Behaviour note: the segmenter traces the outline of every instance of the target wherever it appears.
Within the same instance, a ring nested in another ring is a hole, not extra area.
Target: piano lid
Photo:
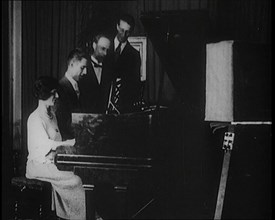
[[[182,100],[191,100],[194,98],[198,98],[202,95],[200,90],[204,87],[205,63],[205,49],[206,33],[209,23],[208,12],[203,10],[191,10],[186,11],[174,11],[162,12],[146,13],[142,14],[140,18],[143,25],[154,48],[158,54],[161,62],[177,92]]]

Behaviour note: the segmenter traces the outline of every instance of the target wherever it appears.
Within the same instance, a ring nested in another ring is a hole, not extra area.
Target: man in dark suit
[[[118,20],[116,25],[117,33],[114,39],[113,46],[114,44],[114,49],[112,53],[114,68],[115,79],[114,84],[118,80],[120,85],[119,92],[119,96],[116,105],[120,113],[132,112],[136,110],[135,103],[140,102],[141,92],[140,70],[141,64],[141,60],[139,52],[129,43],[128,38],[133,31],[135,26],[135,20],[131,15],[125,14],[120,16]]]
[[[80,97],[80,101],[82,108],[83,112],[92,113],[106,113],[106,110],[108,101],[109,93],[112,77],[112,72],[110,66],[105,61],[105,57],[107,56],[110,45],[110,40],[107,35],[101,34],[97,34],[93,39],[92,46],[92,50],[88,64],[88,69],[87,73],[79,82],[79,86],[81,93]]]
[[[78,48],[76,48],[69,53],[67,60],[67,70],[63,77],[59,81],[59,87],[60,85],[59,94],[59,98],[57,102],[57,108],[56,113],[58,124],[62,137],[64,140],[73,138],[73,135],[71,127],[71,119],[72,121],[71,114],[73,112],[82,112],[81,106],[79,100],[80,92],[78,83],[80,79],[87,73],[86,69],[87,65],[87,57],[84,51]]]

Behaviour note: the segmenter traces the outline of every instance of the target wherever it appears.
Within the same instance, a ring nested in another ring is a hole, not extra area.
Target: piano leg
[[[95,206],[93,196],[93,190],[89,188],[85,188],[87,187],[83,188],[85,189],[86,205],[86,216],[87,220],[96,220],[95,215],[96,217],[95,212]]]

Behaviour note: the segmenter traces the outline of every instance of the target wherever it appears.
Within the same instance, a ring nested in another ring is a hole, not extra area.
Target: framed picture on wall
[[[140,52],[141,60],[141,69],[140,71],[141,81],[145,81],[146,79],[146,68],[147,50],[147,37],[143,36],[133,36],[128,38],[129,43],[137,50]]]

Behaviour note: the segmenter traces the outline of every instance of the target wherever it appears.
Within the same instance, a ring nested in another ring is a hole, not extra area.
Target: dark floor
[[[132,215],[128,218],[135,219],[211,219],[213,215],[213,210],[209,209],[203,199],[198,196],[193,196],[196,194],[191,190],[175,190],[161,189],[145,199],[131,211]],[[18,220],[34,220],[39,219],[39,202],[35,200],[35,195],[28,194],[28,198],[24,197],[24,201],[19,204],[17,214],[18,212]],[[14,219],[15,209],[15,204],[16,192],[10,192],[8,198],[9,199],[4,200],[5,204],[2,204],[2,207],[7,207],[6,211],[7,217],[1,219],[8,219],[6,220]],[[54,212],[50,211],[50,203],[46,203],[46,207],[42,212],[44,215],[42,219],[47,220],[59,220],[56,216]],[[175,189],[179,187],[175,185]]]
[[[143,202],[139,209],[137,209],[131,219],[213,219],[215,208],[215,196],[214,193],[211,199],[210,192],[206,195],[196,187],[192,188],[187,188],[180,190],[178,185],[174,183],[174,189],[158,191],[151,199],[149,198]],[[271,203],[260,197],[259,188],[252,195],[253,189],[251,189],[251,183],[245,183],[248,186],[244,189],[244,183],[240,182],[239,185],[234,184],[234,189],[230,183],[234,180],[229,180],[222,218],[225,219],[271,219],[271,206],[267,208]],[[34,220],[39,219],[38,216],[39,210],[38,203],[34,200],[25,200],[18,208],[18,220]],[[14,219],[14,213],[15,209],[14,204],[15,198],[12,194],[4,200],[4,205],[2,202],[2,207],[4,207],[4,218],[2,213],[2,220],[6,219],[9,220]],[[44,217],[41,219],[48,220],[58,220],[54,212],[50,211],[50,206],[47,206]],[[241,185],[243,190],[239,191]]]

